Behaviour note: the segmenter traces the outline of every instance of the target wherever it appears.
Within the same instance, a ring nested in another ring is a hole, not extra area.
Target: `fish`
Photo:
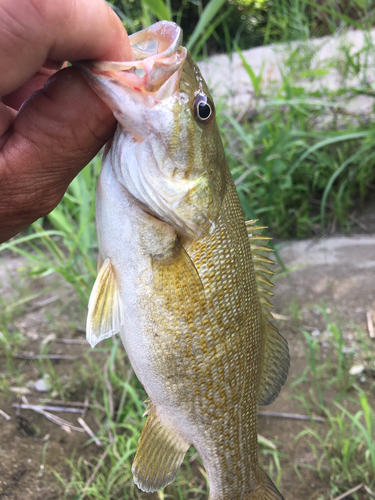
[[[120,62],[86,61],[74,63],[90,85],[111,109],[118,122],[117,130],[105,151],[97,188],[96,219],[99,250],[98,273],[89,301],[87,321],[87,338],[91,345],[119,333],[133,369],[148,395],[145,421],[132,468],[134,482],[144,492],[153,492],[164,487],[174,480],[188,448],[193,445],[201,458],[208,477],[210,500],[279,500],[284,498],[258,463],[257,440],[257,407],[274,401],[286,380],[289,367],[288,344],[270,320],[272,260],[268,255],[268,237],[262,235],[263,226],[257,226],[255,220],[246,222],[228,166],[216,119],[214,102],[198,67],[182,43],[182,29],[173,22],[161,21],[130,37],[135,60]]]

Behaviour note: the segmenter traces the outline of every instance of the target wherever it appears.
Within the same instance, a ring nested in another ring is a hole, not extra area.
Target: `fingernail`
[[[47,59],[43,65],[41,69],[52,70],[59,70],[62,68],[65,63],[65,61],[56,61],[51,59]]]

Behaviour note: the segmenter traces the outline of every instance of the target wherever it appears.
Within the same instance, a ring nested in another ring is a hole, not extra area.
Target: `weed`
[[[298,326],[301,320],[302,315],[301,312],[300,308],[295,298],[293,298],[291,302],[290,309],[291,316],[293,323],[293,324]]]
[[[5,356],[6,362],[6,372],[1,373],[0,377],[4,377],[4,381],[0,379],[0,388],[2,387],[5,393],[9,385],[6,379],[6,373],[10,373],[15,376],[20,375],[20,370],[16,365],[14,361],[14,356],[16,355],[19,348],[25,341],[25,337],[21,332],[17,331],[14,325],[12,325],[12,317],[8,308],[7,308],[0,296],[0,357]]]
[[[375,484],[375,416],[369,400],[372,395],[370,391],[367,392],[357,385],[354,377],[349,374],[355,351],[364,351],[367,360],[375,360],[375,349],[356,326],[355,330],[359,333],[353,349],[347,349],[341,325],[336,321],[334,322],[324,303],[315,307],[327,324],[323,333],[315,336],[302,330],[304,341],[307,366],[301,377],[292,384],[296,391],[296,398],[311,417],[312,410],[325,416],[326,424],[319,426],[312,420],[313,427],[307,428],[296,436],[295,440],[306,439],[315,457],[316,466],[308,466],[317,471],[320,477],[329,484],[332,496],[336,496],[363,482],[370,490]],[[299,388],[308,381],[313,387],[306,391]],[[358,493],[352,497],[358,499]]]
[[[261,83],[262,72],[257,77],[248,62],[244,66],[254,87],[254,103],[251,109],[251,116],[244,115],[240,124],[224,109],[223,131],[228,160],[246,217],[251,218],[258,217],[269,226],[273,233],[284,238],[292,236],[303,237],[315,232],[323,232],[335,219],[344,230],[347,226],[347,216],[357,199],[361,205],[371,191],[374,178],[375,154],[373,150],[374,127],[371,120],[363,120],[363,116],[348,111],[350,102],[360,95],[374,94],[370,83],[352,87],[345,75],[342,80],[345,84],[338,90],[331,90],[327,85],[327,76],[332,70],[332,60],[314,62],[319,45],[302,44],[289,52],[280,68],[281,82],[269,88]],[[368,56],[373,51],[370,41],[361,49],[360,66],[356,71],[361,83],[368,70]],[[351,70],[345,68],[354,64],[347,61],[344,71],[352,76]],[[348,50],[345,57],[353,59],[353,55]]]
[[[278,488],[280,488],[281,481],[282,477],[282,470],[281,466],[280,459],[285,459],[289,457],[276,448],[271,448],[268,446],[264,446],[261,450],[261,457],[263,457],[263,461],[264,463],[263,467],[271,478]],[[282,443],[278,443],[279,445]]]
[[[333,495],[340,494],[356,484],[363,482],[371,489],[375,484],[375,418],[365,392],[358,388],[359,399],[348,399],[346,406],[358,407],[358,402],[361,409],[352,412],[342,405],[336,402],[334,404],[335,409],[332,411],[325,407],[324,411],[327,417],[329,430],[325,436],[313,429],[306,429],[297,436],[296,440],[306,436],[308,438],[317,463],[316,469],[321,477],[329,482]],[[311,437],[315,438],[319,446],[311,442]]]
[[[354,350],[347,347],[344,338],[343,330],[340,324],[333,322],[324,303],[323,306],[315,306],[315,309],[321,313],[326,323],[324,334],[315,335],[305,330],[301,330],[304,340],[304,349],[307,362],[307,365],[301,377],[300,377],[291,384],[296,390],[297,394],[295,397],[300,401],[307,411],[311,411],[311,404],[317,408],[323,409],[326,404],[325,396],[329,391],[332,400],[332,390],[334,393],[333,400],[338,401],[343,398],[353,385],[355,379],[349,372],[353,362]],[[308,382],[313,385],[314,389],[309,388],[310,403],[307,399],[303,390],[298,389],[299,385]]]

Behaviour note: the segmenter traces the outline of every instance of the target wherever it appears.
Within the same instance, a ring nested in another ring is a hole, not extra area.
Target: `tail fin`
[[[245,497],[244,500],[285,500],[272,481],[264,471],[262,471],[264,476],[263,480],[250,495]]]

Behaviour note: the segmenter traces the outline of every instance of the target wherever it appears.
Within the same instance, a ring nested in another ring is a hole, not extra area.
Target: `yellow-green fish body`
[[[181,30],[172,23],[161,22],[133,37],[136,61],[127,63],[93,63],[80,67],[91,84],[113,109],[120,124],[104,161],[97,192],[97,224],[101,267],[90,299],[87,332],[91,345],[119,331],[134,370],[149,396],[148,415],[133,466],[134,481],[143,491],[154,491],[172,482],[189,446],[194,445],[201,457],[209,479],[211,500],[283,499],[272,482],[259,466],[257,454],[257,405],[272,403],[285,381],[289,364],[288,348],[285,340],[269,322],[269,261],[259,228],[252,222],[245,224],[241,207],[226,161],[214,115],[214,105],[198,69],[185,49],[180,46]]]

